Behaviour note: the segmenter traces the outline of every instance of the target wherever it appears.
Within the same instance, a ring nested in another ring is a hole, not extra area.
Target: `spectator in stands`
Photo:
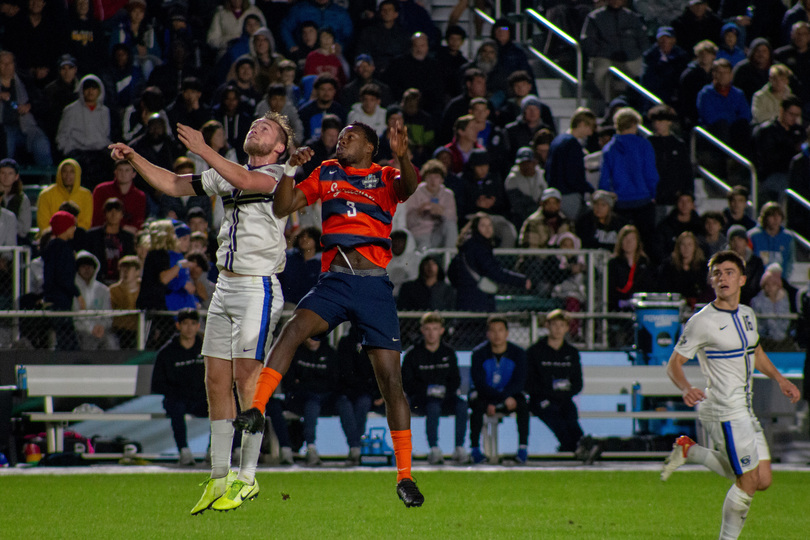
[[[372,65],[376,65],[383,74],[393,59],[407,53],[410,46],[410,35],[399,22],[400,6],[399,2],[395,0],[383,0],[377,7],[378,17],[376,21],[361,32],[356,43],[357,52],[369,55],[374,59]]]
[[[403,93],[400,106],[404,125],[407,127],[410,141],[409,149],[412,153],[414,164],[420,166],[429,158],[435,146],[436,132],[434,118],[422,105],[422,93],[416,88],[410,88]]]
[[[650,250],[654,260],[661,261],[673,251],[677,240],[683,232],[690,232],[696,237],[704,231],[703,223],[695,208],[695,200],[692,191],[676,193],[676,202],[674,207],[658,225],[654,236],[655,242]]]
[[[626,224],[625,220],[612,211],[615,204],[615,194],[602,190],[597,190],[592,195],[589,210],[582,213],[580,217],[576,222],[575,230],[581,240],[583,249],[602,249],[608,251],[614,251],[619,231]]]
[[[84,73],[99,73],[103,66],[107,51],[107,38],[98,16],[94,9],[93,3],[88,0],[77,0],[70,9],[69,20],[63,28],[66,39],[64,52],[74,57]]]
[[[668,105],[658,105],[648,110],[647,117],[652,122],[653,134],[648,139],[654,150],[656,168],[658,172],[659,178],[654,198],[657,209],[656,223],[677,201],[677,193],[691,192],[694,188],[694,176],[690,159],[689,148],[683,140],[672,132],[672,126],[677,120],[677,115],[674,109]]]
[[[782,3],[774,3],[767,0],[722,0],[718,14],[725,21],[733,21],[741,28],[740,45],[745,47],[754,37],[765,37],[773,44],[781,43],[781,23],[787,7]]]
[[[331,158],[335,155],[335,152],[339,134],[343,127],[343,123],[338,116],[331,114],[324,114],[321,119],[319,134],[318,136],[314,136],[305,142],[305,145],[309,147],[314,152],[313,157],[310,161],[303,165],[295,178],[302,180],[318,167],[323,160]]]
[[[134,65],[132,53],[126,44],[118,44],[111,48],[110,57],[101,73],[101,77],[105,84],[106,105],[118,116],[125,120],[124,112],[136,105],[146,86],[146,80],[140,68]],[[130,140],[133,135],[125,130],[124,137]]]
[[[181,124],[190,126],[194,129],[201,129],[204,124],[211,119],[211,111],[209,107],[201,101],[203,93],[203,88],[202,81],[196,77],[189,76],[182,79],[179,95],[175,99],[166,109],[171,125]]]
[[[344,108],[349,109],[352,105],[360,100],[360,91],[366,84],[376,84],[380,91],[381,105],[387,108],[394,100],[390,88],[383,82],[374,76],[377,68],[372,57],[368,54],[360,54],[355,58],[354,67],[354,71],[355,77],[347,84],[342,87],[338,95],[338,100]]]
[[[727,233],[732,225],[741,225],[746,232],[756,226],[756,221],[748,215],[748,204],[749,190],[742,186],[736,185],[728,192],[727,197],[728,206],[723,211],[723,215],[725,220],[724,231]]]
[[[439,47],[436,55],[442,73],[456,74],[461,72],[462,67],[469,62],[462,52],[461,48],[468,35],[460,25],[448,23],[445,33],[445,40],[446,44]],[[445,77],[445,88],[444,93],[447,100],[457,95],[457,81],[455,76]]]
[[[402,283],[397,301],[397,308],[402,311],[422,311],[426,310],[437,311],[451,311],[455,309],[456,301],[455,289],[445,282],[445,273],[440,260],[434,256],[428,255],[423,258],[419,265],[419,273],[416,279]]]
[[[507,79],[509,91],[504,102],[498,109],[496,115],[496,123],[500,128],[511,122],[518,120],[522,112],[521,101],[531,93],[533,82],[529,73],[523,70],[510,73]],[[553,116],[547,117],[541,113],[541,117],[544,123],[549,124],[551,121],[551,128],[554,128],[553,120]],[[550,110],[543,109],[543,113],[551,114]]]
[[[190,228],[182,222],[173,222],[176,240],[175,245],[169,252],[171,265],[181,264],[181,269],[177,276],[167,284],[168,292],[166,298],[167,310],[176,311],[184,307],[200,308],[195,298],[196,288],[190,276],[190,265],[186,258],[190,245]]]
[[[292,242],[292,247],[287,250],[286,264],[283,272],[279,273],[278,276],[282,289],[285,303],[289,309],[293,308],[309,291],[315,284],[320,273],[321,255],[321,246],[320,242],[321,232],[317,227],[304,227],[296,234]]]
[[[416,250],[416,244],[411,233],[406,229],[395,229],[390,233],[392,258],[388,265],[387,269],[391,283],[393,284],[393,294],[397,298],[401,284],[416,278],[418,274],[418,270]]]
[[[509,333],[507,319],[496,315],[488,318],[487,323],[486,340],[475,348],[472,353],[470,375],[472,382],[469,397],[469,402],[471,411],[470,422],[471,457],[474,463],[481,463],[487,459],[480,448],[480,436],[483,425],[483,416],[494,417],[499,414],[516,413],[517,419],[519,444],[516,459],[519,464],[525,464],[528,458],[529,414],[526,398],[523,392],[527,374],[526,353],[522,348],[508,341]],[[488,456],[495,459],[499,456]]]
[[[602,166],[600,172],[599,188],[617,194],[615,209],[618,214],[637,226],[642,235],[645,245],[651,245],[655,223],[655,197],[659,178],[655,160],[655,152],[651,143],[638,134],[638,128],[642,121],[641,115],[629,106],[618,110],[612,118],[617,133],[602,151]]]
[[[763,348],[770,350],[796,350],[795,342],[789,332],[792,321],[784,317],[791,315],[790,303],[787,292],[783,286],[781,275],[766,270],[760,281],[761,290],[751,301],[751,306],[757,315],[758,330]],[[762,318],[761,315],[780,317],[778,318]]]
[[[671,22],[678,42],[684,49],[689,50],[702,40],[716,40],[721,35],[722,21],[709,7],[706,0],[689,0],[688,4],[681,15]]]
[[[100,225],[89,229],[83,240],[83,244],[86,250],[94,256],[100,265],[96,273],[99,280],[106,285],[111,285],[119,279],[118,268],[120,259],[126,256],[135,254],[134,235],[131,231],[122,229],[121,224],[124,217],[123,203],[118,198],[109,198],[104,202],[103,207],[104,222]]]
[[[691,231],[684,231],[677,238],[673,249],[669,256],[662,262],[658,272],[658,288],[664,292],[671,292],[680,294],[690,308],[694,308],[696,303],[709,301],[706,297],[708,287],[707,276],[706,258],[698,243],[697,237]]]
[[[625,225],[619,232],[614,251],[614,255],[608,262],[608,307],[610,311],[629,310],[630,306],[629,301],[634,293],[652,290],[654,281],[654,271],[644,250],[639,231],[635,225]]]
[[[317,48],[317,37],[318,27],[312,20],[303,22],[295,29],[295,41],[296,45],[293,50],[288,50],[287,56],[294,64],[298,72],[303,72],[304,65],[308,54]],[[299,96],[305,101],[310,97],[308,96]]]
[[[421,92],[422,106],[429,114],[439,117],[442,108],[445,83],[445,74],[441,73],[438,61],[429,56],[429,47],[428,36],[420,31],[411,36],[410,51],[393,59],[384,74],[384,81],[389,85],[394,96],[402,96],[408,88],[416,88]]]
[[[447,170],[439,160],[428,160],[421,169],[423,180],[408,200],[407,209],[407,226],[415,241],[417,249],[455,247],[458,237],[458,218],[456,212],[456,203],[454,193],[443,185]]]
[[[572,398],[581,392],[583,385],[582,369],[578,350],[567,342],[565,338],[569,330],[570,316],[563,310],[555,309],[546,316],[545,325],[548,330],[548,336],[537,341],[526,350],[527,372],[525,389],[529,395],[529,410],[550,428],[559,442],[558,452],[573,452],[577,450],[577,444],[584,434],[578,421],[578,410]]]
[[[216,151],[222,156],[230,161],[237,161],[236,150],[229,145],[225,132],[224,126],[217,120],[209,120],[202,126],[201,130],[205,143]],[[201,157],[188,150],[187,157],[191,159],[194,164],[196,174],[201,174],[210,167]]]
[[[451,164],[449,171],[455,174],[462,173],[472,151],[476,149],[484,149],[478,142],[477,136],[481,126],[472,115],[468,114],[455,119],[453,129],[455,134],[451,142],[443,146],[449,150],[451,157]],[[461,202],[460,201],[456,192],[457,202]]]
[[[751,103],[754,93],[768,83],[770,74],[769,70],[773,63],[773,50],[769,42],[763,38],[757,38],[751,42],[747,59],[740,62],[733,68],[733,84],[743,92],[749,103]]]
[[[464,90],[461,94],[455,95],[447,104],[444,108],[438,135],[440,140],[444,141],[452,138],[453,132],[452,128],[457,118],[469,112],[471,101],[476,98],[485,98],[487,94],[487,77],[479,68],[468,68],[463,74],[464,86]]]
[[[484,212],[477,212],[459,233],[458,254],[454,259],[448,270],[450,280],[457,290],[457,309],[461,311],[495,312],[495,294],[498,283],[531,290],[531,282],[522,274],[505,269],[494,256],[492,249],[494,232],[492,218]]]
[[[44,266],[43,285],[43,303],[47,310],[68,312],[72,311],[74,298],[78,299],[79,308],[85,307],[76,283],[76,264],[74,251],[70,242],[76,229],[76,218],[68,212],[58,211],[48,218],[52,235],[43,253]],[[78,350],[79,344],[72,318],[68,317],[60,317],[50,320],[56,336],[56,350]]]
[[[118,260],[118,268],[119,280],[109,287],[111,306],[112,310],[136,310],[136,302],[140,289],[140,278],[141,262],[137,256],[129,255]],[[112,330],[118,340],[120,348],[125,349],[135,348],[138,328],[138,316],[134,314],[113,317]]]
[[[41,231],[47,228],[50,218],[56,213],[63,202],[72,201],[76,203],[80,210],[78,221],[78,226],[86,229],[91,226],[93,217],[93,197],[91,191],[81,186],[81,166],[73,159],[68,158],[62,161],[57,168],[54,184],[45,188],[40,194],[37,201],[37,225]]]
[[[521,116],[506,125],[504,131],[507,138],[510,154],[509,161],[513,160],[518,148],[530,144],[533,137],[540,129],[545,128],[554,131],[554,124],[550,109],[536,96],[532,95],[528,95],[521,100]]]
[[[794,96],[789,84],[793,75],[789,68],[781,64],[773,64],[769,70],[769,82],[764,86],[755,92],[752,99],[752,124],[761,124],[777,117],[781,103],[786,99]]]
[[[58,62],[58,76],[45,86],[43,90],[47,112],[41,115],[40,124],[51,141],[55,138],[62,112],[65,107],[78,98],[78,92],[77,63],[75,58],[68,54],[61,56]]]
[[[304,140],[319,136],[322,116],[326,114],[333,114],[339,117],[341,121],[345,121],[346,113],[344,109],[335,99],[338,86],[337,80],[329,74],[319,74],[313,86],[315,97],[299,109],[299,116],[304,127]]]
[[[360,434],[357,429],[352,404],[342,390],[340,383],[340,369],[338,355],[326,340],[320,341],[310,338],[296,351],[290,370],[292,383],[290,391],[293,410],[301,412],[304,419],[304,439],[307,446],[306,457],[307,466],[319,466],[321,462],[316,445],[316,429],[319,417],[324,407],[332,407],[336,409],[350,450],[349,459],[359,464],[360,452]]]
[[[552,237],[565,232],[572,232],[572,223],[561,209],[561,194],[557,188],[546,188],[542,193],[540,200],[540,205],[522,224],[518,240],[518,246],[526,248],[544,248],[548,246]]]
[[[584,158],[586,152],[585,147],[587,139],[593,135],[596,128],[596,115],[589,109],[582,107],[575,110],[570,122],[568,130],[554,138],[550,145],[545,170],[545,179],[548,186],[558,189],[563,194],[564,213],[573,212],[573,218],[581,212],[584,202],[584,194],[593,192],[593,186],[586,180]]]
[[[12,297],[15,296],[12,286],[12,260],[12,254],[8,252],[0,252],[0,309],[6,310],[12,308]],[[17,225],[15,216],[12,212],[4,208],[0,208],[0,247],[6,247],[17,246]]]
[[[352,21],[347,10],[331,0],[304,0],[293,5],[285,18],[281,22],[281,36],[285,49],[293,54],[302,45],[295,40],[293,34],[300,25],[310,21],[314,23],[316,28],[330,26],[335,32],[336,42],[344,49],[350,45],[353,33],[353,26]]]
[[[781,102],[777,117],[758,126],[754,132],[754,146],[756,150],[756,159],[757,173],[760,180],[759,187],[760,200],[765,201],[784,200],[784,191],[789,186],[789,170],[793,157],[801,152],[801,146],[806,138],[801,124],[802,104],[796,96],[787,98]]]
[[[751,299],[760,291],[760,280],[765,270],[762,260],[757,256],[749,246],[749,242],[747,232],[741,225],[733,225],[727,230],[728,247],[739,255],[745,262],[745,270],[746,282],[741,289],[741,297],[740,302],[745,304],[750,305]]]
[[[472,115],[477,123],[483,127],[479,132],[477,136],[479,144],[486,148],[493,160],[493,166],[498,173],[503,177],[507,174],[511,164],[506,158],[508,151],[508,142],[501,128],[497,127],[489,119],[491,112],[489,103],[483,96],[470,101],[468,113]]]
[[[729,62],[724,59],[717,59],[712,64],[712,83],[703,87],[697,95],[697,107],[700,125],[704,127],[714,135],[740,152],[747,154],[750,147],[750,133],[751,109],[743,91],[732,84],[732,70]]]
[[[656,38],[657,43],[645,51],[643,55],[643,69],[641,77],[642,85],[669,105],[675,105],[677,101],[678,82],[690,59],[686,51],[676,44],[674,29],[670,26],[663,26],[658,28]]]
[[[129,0],[126,6],[126,12],[125,16],[111,33],[109,42],[110,47],[121,44],[126,45],[129,49],[135,65],[142,71],[144,78],[148,79],[155,66],[161,64],[161,53],[154,27],[146,21],[146,10],[147,6],[145,0]]]
[[[80,97],[63,109],[55,141],[61,153],[66,156],[76,159],[81,165],[88,183],[88,188],[94,187],[109,171],[109,162],[107,146],[111,143],[112,132],[111,127],[113,123],[110,110],[104,105],[104,89],[99,78],[94,75],[86,75],[79,83]]]
[[[23,72],[32,75],[38,83],[50,78],[52,69],[60,52],[64,47],[64,35],[62,29],[65,23],[64,8],[59,9],[60,18],[56,18],[56,12],[46,8],[46,0],[30,0],[19,4],[28,8],[20,11],[6,26],[4,36],[5,49],[11,51],[18,59],[19,65]]]
[[[554,135],[550,130],[542,129],[537,132],[532,140],[531,147],[533,149],[539,167],[545,171],[547,167],[548,159],[550,151],[550,146],[554,138]]]
[[[728,22],[723,25],[721,32],[717,57],[727,59],[733,67],[742,61],[746,59],[745,51],[740,44],[740,28],[735,22]]]
[[[386,118],[386,110],[381,107],[381,92],[378,86],[372,83],[364,86],[360,91],[360,100],[352,105],[347,118],[347,123],[358,121],[370,126],[380,137],[384,133],[387,127]]]
[[[269,29],[265,27],[261,27],[251,36],[249,47],[250,53],[255,62],[256,71],[254,84],[258,92],[262,94],[267,91],[270,84],[281,83],[279,64],[284,58],[279,54],[275,52],[275,41],[273,35]]]
[[[225,0],[224,4],[216,9],[207,32],[206,40],[209,46],[216,52],[217,58],[222,57],[225,53],[229,43],[242,35],[245,19],[250,16],[258,18],[261,22],[260,26],[267,26],[263,13],[247,0]]]
[[[544,177],[544,172],[539,166],[534,152],[531,147],[525,146],[518,149],[515,161],[509,172],[504,184],[504,188],[508,199],[512,223],[519,226],[536,210],[543,192],[547,187]]]
[[[247,81],[247,86],[252,86],[255,82],[256,58],[252,44],[255,34],[265,26],[260,18],[255,15],[251,14],[246,16],[242,24],[242,29],[241,34],[238,38],[231,40],[224,55],[218,60],[213,77],[215,82],[231,81],[237,78],[236,68],[241,67],[241,63],[237,66],[236,64],[237,60],[247,60],[253,70],[250,81]],[[239,88],[243,88],[242,84]]]
[[[462,179],[464,186],[466,201],[459,219],[463,221],[471,214],[478,211],[483,211],[493,216],[493,221],[503,221],[508,214],[508,203],[500,176],[491,166],[491,159],[489,153],[482,149],[474,149],[470,154],[462,174]],[[511,243],[507,241],[507,246],[513,245],[515,239],[513,233]],[[501,237],[502,245],[504,240],[501,234],[495,235]],[[501,216],[499,220],[496,216]]]
[[[728,240],[723,231],[725,223],[725,220],[722,213],[715,211],[706,211],[701,217],[703,224],[703,230],[702,234],[698,235],[699,244],[704,253],[706,259],[709,261],[714,254],[727,248]]]
[[[615,67],[631,77],[638,78],[642,71],[642,54],[648,45],[646,30],[639,16],[626,7],[626,0],[607,0],[606,5],[589,13],[582,28],[580,39],[584,52],[591,59],[594,81],[606,101],[610,101],[612,97],[621,93],[624,88],[612,80],[608,73],[610,66]],[[678,41],[688,46],[687,40],[679,38]],[[715,32],[711,35],[716,36],[720,28]]]
[[[799,83],[794,90],[803,103],[807,103],[810,98],[810,53],[810,23],[801,21],[793,24],[790,43],[774,51],[774,58],[776,62],[783,64],[791,70]]]
[[[293,129],[295,144],[301,144],[303,135],[303,125],[299,117],[297,108],[293,103],[285,86],[280,83],[268,85],[267,92],[262,100],[258,103],[254,114],[258,117],[263,115],[269,111],[278,113],[287,117]]]
[[[236,153],[238,162],[242,162],[246,160],[247,156],[243,148],[243,144],[251,123],[251,116],[244,111],[240,109],[240,92],[234,85],[228,85],[221,91],[219,102],[213,107],[212,112],[213,119],[217,121],[222,125],[227,143],[229,148],[233,148]]]
[[[679,88],[679,104],[678,109],[683,121],[683,129],[690,129],[699,123],[699,113],[697,107],[697,101],[699,93],[704,87],[712,82],[711,72],[718,48],[712,41],[704,40],[694,46],[693,51],[696,59],[690,62],[680,77]]]
[[[195,289],[194,296],[195,301],[201,308],[206,310],[209,308],[216,286],[208,277],[210,264],[204,252],[189,252],[186,257],[188,264],[189,278]]]
[[[181,150],[172,137],[168,119],[165,115],[152,114],[147,121],[145,131],[129,143],[132,148],[152,163],[167,170],[171,170],[175,160],[180,154]],[[146,194],[148,207],[147,211],[150,216],[156,215],[159,207],[159,192],[138,175],[134,179],[136,187]]]
[[[421,332],[423,341],[413,346],[404,356],[402,367],[402,383],[413,413],[426,416],[426,432],[429,448],[428,462],[434,465],[444,463],[443,454],[438,445],[438,432],[440,415],[455,415],[455,450],[452,457],[459,465],[468,462],[469,457],[464,447],[468,417],[467,402],[460,397],[459,390],[461,380],[455,351],[441,341],[445,331],[444,320],[438,312],[430,312],[423,315],[420,320]]]
[[[308,54],[305,62],[304,71],[304,75],[318,75],[322,73],[327,73],[333,77],[338,81],[338,88],[346,84],[348,77],[348,65],[342,54],[336,52],[334,31],[329,27],[322,27],[318,33],[318,48]]]
[[[186,39],[177,37],[168,44],[168,58],[165,63],[156,66],[149,76],[148,85],[158,87],[168,100],[172,100],[183,91],[183,81],[189,78],[204,79],[205,75],[195,64],[196,59],[192,50],[192,46]],[[216,79],[212,79],[212,85],[221,81],[220,76],[215,74]],[[233,62],[228,62],[226,69]],[[257,21],[256,26],[261,25]]]
[[[257,103],[261,101],[262,94],[255,88],[255,78],[256,70],[255,61],[248,53],[237,58],[232,64],[228,72],[227,79],[224,87],[231,86],[236,88],[239,92],[239,110],[250,117],[255,110]]]
[[[32,155],[34,162],[39,166],[50,166],[52,162],[50,143],[44,131],[39,127],[33,114],[28,90],[22,79],[16,73],[15,55],[8,51],[0,51],[0,122],[3,126],[6,149],[6,157],[16,159],[19,152],[23,147]],[[29,43],[30,37],[25,37],[24,42]]]
[[[170,420],[174,438],[179,452],[179,465],[184,466],[195,466],[195,461],[188,444],[185,415],[189,414],[198,417],[208,417],[208,407],[205,384],[206,371],[202,354],[202,338],[200,334],[200,321],[198,311],[191,309],[185,309],[178,312],[176,325],[177,333],[157,352],[151,382],[151,394],[164,395],[163,406]]]
[[[210,198],[206,195],[196,195],[185,197],[173,197],[165,194],[161,194],[159,200],[159,210],[158,215],[162,218],[167,218],[187,221],[188,211],[194,208],[207,209],[208,213],[207,220],[211,213],[211,203]],[[175,159],[171,170],[178,175],[194,175],[196,171],[194,161],[187,157],[182,156]]]
[[[760,257],[766,266],[773,263],[779,263],[783,269],[783,275],[789,278],[792,270],[794,248],[793,243],[793,233],[783,226],[785,216],[781,206],[776,202],[771,201],[764,204],[761,209],[757,226],[747,232],[754,254]]]
[[[115,162],[114,180],[99,184],[93,191],[93,226],[98,226],[104,224],[105,216],[103,210],[104,203],[111,198],[117,198],[123,203],[124,217],[121,225],[123,229],[135,234],[142,225],[145,219],[147,202],[145,193],[133,185],[134,180],[137,174],[131,164],[125,160]]]
[[[521,45],[515,43],[515,28],[513,23],[509,18],[501,17],[492,25],[490,37],[494,40],[497,46],[497,62],[495,70],[487,75],[493,79],[488,81],[487,87],[492,101],[495,107],[500,107],[506,99],[509,90],[508,79],[509,75],[517,71],[532,72],[526,52]],[[532,86],[536,94],[533,81]]]
[[[781,23],[782,41],[783,43],[787,43],[791,37],[794,24],[798,22],[810,22],[810,0],[799,0],[785,13]]]
[[[100,266],[98,260],[94,255],[83,250],[76,253],[76,274],[75,283],[84,301],[82,305],[74,298],[73,311],[78,312],[85,310],[99,310],[108,311],[112,309],[108,287],[96,279]],[[106,350],[117,349],[118,345],[111,330],[112,318],[108,316],[98,316],[94,317],[76,317],[75,324],[81,350]]]
[[[205,235],[207,243],[207,247],[203,251],[215,267],[216,257],[216,253],[218,246],[214,229],[210,228],[211,219],[209,219],[210,212],[205,212],[210,209],[210,202],[205,208],[197,207],[189,208],[184,220],[188,224],[192,234],[192,244],[195,232]]]
[[[19,173],[19,164],[11,158],[0,160],[0,207],[10,211],[16,219],[16,245],[29,245],[28,235],[32,225],[32,216],[30,200],[24,192]]]

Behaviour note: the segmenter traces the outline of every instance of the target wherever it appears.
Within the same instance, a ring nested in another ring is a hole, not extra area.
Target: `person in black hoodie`
[[[414,346],[405,354],[402,366],[402,375],[403,387],[410,403],[411,409],[414,413],[426,416],[426,433],[430,450],[428,460],[430,464],[443,464],[443,455],[438,443],[439,416],[453,414],[455,418],[455,450],[452,458],[459,463],[466,463],[469,459],[467,452],[463,448],[468,417],[467,402],[460,397],[458,392],[461,380],[455,350],[442,343],[442,337],[445,331],[444,320],[438,312],[428,312],[421,317],[421,330],[424,340]]]
[[[195,462],[188,445],[185,415],[189,414],[199,417],[208,417],[208,408],[205,384],[205,368],[202,352],[202,338],[200,334],[200,323],[198,311],[190,308],[185,308],[179,311],[176,324],[177,332],[157,353],[151,380],[151,394],[164,395],[163,406],[170,420],[174,438],[179,452],[179,464],[185,466],[193,466]]]
[[[549,332],[548,336],[539,340],[526,351],[527,367],[526,390],[530,395],[529,410],[550,428],[559,441],[559,451],[565,452],[575,451],[584,433],[578,421],[578,410],[572,398],[583,389],[583,379],[579,351],[567,342],[565,337],[569,330],[569,315],[564,311],[556,308],[546,316],[546,326]]]
[[[79,298],[79,309],[85,309],[84,302],[75,283],[76,273],[75,255],[71,242],[76,229],[76,218],[68,212],[60,210],[53,214],[49,222],[51,226],[52,237],[43,253],[44,267],[44,274],[43,283],[44,295],[43,299],[47,309],[55,311],[72,311],[74,298]],[[71,318],[52,318],[52,324],[56,334],[56,350],[78,350],[78,338]]]
[[[443,311],[452,311],[455,307],[455,292],[452,287],[445,282],[445,273],[439,260],[434,256],[426,256],[421,260],[417,279],[403,283],[400,290],[397,302],[397,308],[402,311],[436,310]]]
[[[664,207],[676,205],[677,193],[691,192],[694,188],[694,175],[690,159],[689,149],[685,142],[671,131],[672,126],[678,120],[677,113],[670,105],[658,105],[648,110],[647,117],[652,123],[654,134],[648,138],[654,149],[656,166],[659,176],[659,181],[656,187],[655,203],[658,215],[665,213]]]
[[[767,39],[763,38],[757,38],[752,41],[750,45],[747,59],[740,62],[734,66],[732,85],[743,91],[749,104],[751,103],[754,93],[759,90],[769,82],[769,70],[773,62],[773,50]]]
[[[675,245],[676,240],[680,234],[686,231],[692,232],[696,236],[701,234],[703,230],[703,223],[695,208],[694,195],[690,192],[681,192],[676,194],[675,208],[656,226],[657,240],[651,250],[654,262],[659,263],[665,258],[670,255]]]

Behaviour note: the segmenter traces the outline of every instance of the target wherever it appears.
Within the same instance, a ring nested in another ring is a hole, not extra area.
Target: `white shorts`
[[[283,306],[283,296],[280,284],[276,276],[248,276],[230,277],[220,274],[208,311],[202,351],[203,355],[230,360],[234,358],[250,358],[263,361],[272,344],[275,327],[280,317]]]
[[[770,460],[771,458],[768,446],[760,423],[755,416],[751,416],[722,422],[718,421],[703,422],[714,448],[727,458],[735,474],[740,475],[755,469],[758,465],[760,460]]]

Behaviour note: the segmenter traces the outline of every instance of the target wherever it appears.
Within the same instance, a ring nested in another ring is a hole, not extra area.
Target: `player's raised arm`
[[[272,176],[259,172],[249,171],[240,165],[225,158],[205,143],[202,133],[188,126],[177,123],[178,138],[190,151],[200,156],[230,184],[238,189],[256,191],[267,193],[271,192],[275,189],[276,181]],[[256,129],[255,122],[251,130]]]
[[[122,143],[114,143],[108,146],[111,151],[111,157],[115,160],[127,160],[140,175],[152,186],[162,192],[175,197],[196,195],[191,183],[192,175],[179,175],[153,164],[140,155],[127,145]]]
[[[389,132],[389,143],[392,151],[397,156],[400,166],[400,175],[394,186],[398,197],[403,201],[410,197],[414,192],[418,184],[418,177],[408,154],[408,135],[406,126],[399,120]]]
[[[691,407],[706,398],[705,393],[700,389],[691,385],[685,375],[683,366],[689,359],[677,352],[673,352],[667,365],[667,374],[675,385],[681,390],[684,402]]]
[[[795,403],[800,399],[801,395],[797,387],[783,376],[773,364],[763,349],[759,344],[755,350],[755,362],[754,367],[759,371],[777,382],[783,394],[790,399],[791,403]]]
[[[305,194],[299,189],[295,189],[294,175],[298,167],[308,162],[314,156],[314,151],[307,147],[301,147],[294,152],[287,162],[284,168],[284,174],[275,191],[273,203],[273,211],[276,216],[281,217],[285,217],[302,208],[308,205]]]

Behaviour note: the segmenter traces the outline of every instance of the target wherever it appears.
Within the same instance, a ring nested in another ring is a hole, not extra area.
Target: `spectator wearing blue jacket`
[[[523,349],[508,341],[508,322],[503,316],[495,315],[488,318],[486,335],[487,340],[478,345],[472,352],[470,373],[472,384],[469,399],[471,410],[470,425],[471,457],[475,463],[480,463],[487,459],[480,449],[480,434],[483,427],[483,418],[485,414],[490,417],[500,414],[516,413],[517,420],[519,444],[517,460],[521,464],[526,462],[527,456],[529,429],[529,412],[526,398],[523,392],[527,371],[526,353]]]
[[[792,268],[794,247],[793,242],[793,233],[783,226],[785,217],[781,206],[776,202],[771,201],[765,204],[760,211],[759,224],[747,233],[755,256],[760,257],[766,267],[770,264],[777,263],[782,267],[785,278],[789,280]]]
[[[670,105],[676,105],[678,87],[681,75],[687,67],[690,57],[683,49],[676,44],[676,38],[673,28],[669,26],[663,26],[657,29],[656,38],[657,43],[645,51],[643,55],[643,67],[641,82],[646,88]]]
[[[588,138],[592,136],[596,128],[597,122],[595,114],[589,109],[581,107],[574,111],[567,132],[556,136],[552,141],[549,147],[545,170],[545,179],[549,187],[557,188],[562,195],[561,206],[563,213],[575,220],[584,208],[584,194],[593,192],[593,186],[587,181],[584,162],[585,152],[584,145]]]
[[[717,58],[726,58],[731,64],[733,68],[740,62],[747,58],[744,49],[738,44],[743,41],[740,38],[740,28],[735,22],[727,22],[722,28],[718,51]]]
[[[353,32],[353,25],[348,11],[331,0],[303,0],[294,4],[280,26],[283,44],[287,51],[292,52],[298,49],[300,45],[295,38],[295,34],[299,26],[308,21],[314,22],[320,28],[328,26],[334,30],[335,40],[344,48],[351,43]]]
[[[712,65],[712,83],[703,87],[697,96],[697,106],[699,118],[699,124],[704,127],[717,137],[737,150],[747,154],[750,146],[751,130],[749,124],[752,117],[751,109],[742,90],[732,85],[732,68],[730,62],[725,59],[716,59]]]
[[[638,127],[642,122],[642,118],[638,112],[627,106],[616,111],[613,118],[617,134],[602,149],[603,161],[600,174],[599,189],[615,193],[618,198],[614,207],[616,213],[636,226],[641,233],[643,245],[651,245],[654,237],[656,211],[655,204],[655,196],[659,179],[655,158],[655,152],[651,143],[638,134]]]

